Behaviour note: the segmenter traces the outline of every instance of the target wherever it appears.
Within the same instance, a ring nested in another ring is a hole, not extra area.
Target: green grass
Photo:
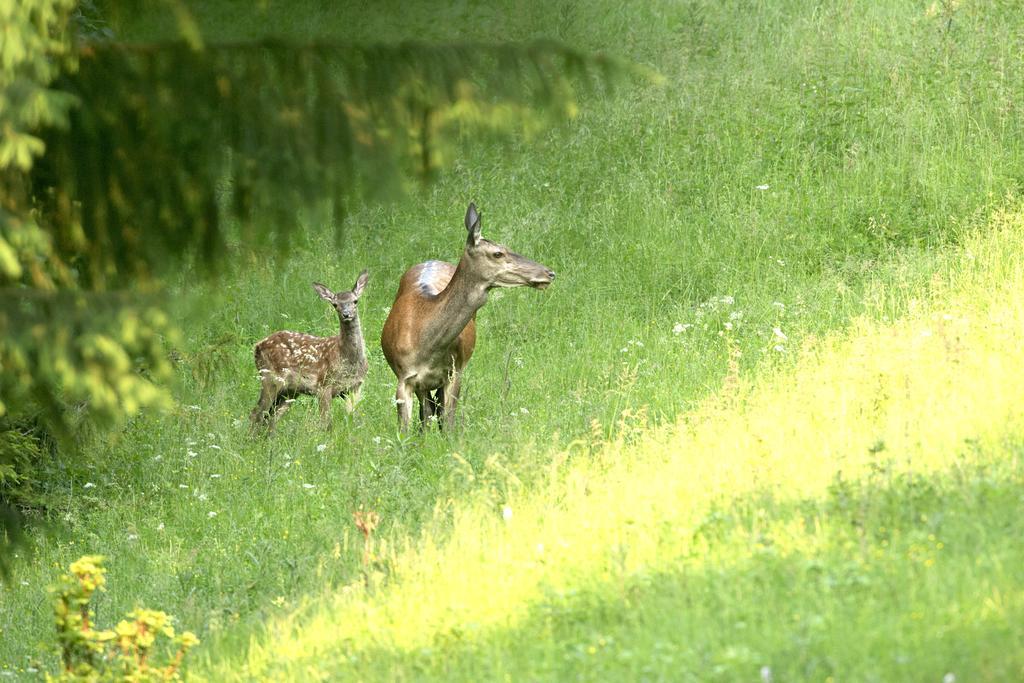
[[[140,417],[116,434],[90,438],[91,465],[63,471],[51,485],[64,503],[48,510],[0,603],[0,670],[54,663],[47,586],[70,560],[88,552],[108,555],[110,591],[100,599],[101,621],[140,604],[169,611],[205,641],[193,656],[193,672],[213,680],[244,671],[303,679],[315,670],[359,678],[755,678],[768,665],[777,679],[935,680],[952,671],[963,681],[1021,677],[1020,499],[1020,387],[1011,381],[1020,363],[1020,230],[1015,211],[1024,171],[1015,98],[1024,85],[1024,12],[1013,3],[962,2],[949,16],[922,3],[790,3],[494,3],[367,12],[309,4],[206,3],[197,17],[207,33],[231,40],[273,32],[367,40],[555,37],[587,49],[606,49],[658,69],[666,84],[621,86],[613,98],[585,95],[579,119],[530,141],[464,138],[447,174],[429,190],[387,207],[364,207],[352,216],[340,251],[311,223],[285,227],[306,233],[288,258],[240,252],[215,283],[188,271],[174,277],[169,298],[183,331],[176,412]],[[402,271],[422,259],[459,257],[465,204],[481,206],[484,234],[558,271],[548,291],[505,291],[480,312],[477,352],[468,368],[462,428],[455,435],[396,436],[392,377],[378,349],[378,333]],[[267,441],[249,439],[244,422],[258,394],[251,344],[277,328],[328,334],[337,323],[309,282],[348,287],[363,266],[372,274],[360,311],[372,363],[359,411],[320,433],[313,401],[300,401]],[[381,513],[379,574],[365,576],[352,512],[363,506]],[[120,34],[141,40],[167,35],[169,25],[152,12],[123,19]]]
[[[616,438],[596,446],[580,442],[550,454],[540,481],[525,488],[508,471],[491,465],[471,472],[505,482],[504,490],[486,487],[436,512],[433,523],[410,546],[379,550],[383,562],[345,588],[269,623],[245,656],[215,663],[209,674],[218,681],[229,677],[393,679],[583,678],[618,681],[645,676],[692,680],[752,678],[765,666],[781,678],[936,679],[949,672],[990,680],[1012,680],[1024,672],[1019,621],[1024,614],[1024,555],[1013,539],[1022,529],[1016,511],[1024,494],[1024,417],[1021,413],[1024,309],[1011,294],[1024,285],[1024,213],[997,214],[986,237],[971,239],[943,265],[912,312],[888,324],[861,317],[849,331],[828,336],[805,348],[800,364],[749,380],[738,374],[712,399],[660,429],[649,430],[641,415],[624,421]]]

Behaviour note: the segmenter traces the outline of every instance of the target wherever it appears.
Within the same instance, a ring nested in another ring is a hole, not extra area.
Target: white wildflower
[[[539,554],[543,554],[545,549],[543,543],[538,543],[536,546],[536,552]]]
[[[775,337],[784,341],[788,340],[787,335],[780,329],[782,328],[775,326],[777,327],[773,327],[773,334]]]
[[[773,346],[773,350],[780,353],[784,353],[786,350],[783,344],[777,344]]]
[[[217,512],[215,511],[209,511],[207,514],[208,518],[212,518],[211,519],[217,516]]]
[[[178,487],[180,489],[187,489],[190,487],[187,485],[183,484],[179,484]]]
[[[759,191],[765,191],[769,189],[769,184],[761,184],[756,186],[755,185],[755,189]]]
[[[157,527],[158,532],[159,531],[163,531],[165,529],[165,525],[162,521]]]
[[[221,450],[221,446],[214,444],[210,444],[209,446],[211,449],[220,450]]]
[[[198,453],[194,450],[188,449],[187,452],[187,457],[192,458],[198,457]]]
[[[327,446],[326,444],[318,444],[316,447],[316,452],[321,453],[326,450]]]
[[[502,510],[502,515],[503,519],[507,522],[511,520],[513,516],[513,512],[511,506],[505,505]]]
[[[218,473],[214,473],[216,474],[211,474],[210,477],[212,479],[218,479],[222,477],[222,475]]]
[[[733,305],[735,301],[733,295],[725,295],[720,298],[721,303],[728,305]]]
[[[723,327],[727,330],[731,331],[734,327],[732,322],[725,322]]]
[[[760,668],[760,678],[763,683],[772,683],[773,677],[771,668],[766,665]]]
[[[379,445],[381,442],[381,437],[379,436],[375,436],[372,440],[374,443]]]
[[[530,412],[527,407],[522,407],[519,409],[520,413],[526,415],[530,414]]]
[[[315,484],[307,483],[303,483],[302,485],[304,489],[309,490],[313,489],[315,488]]]
[[[786,307],[784,303],[777,301],[773,302],[772,301],[772,306],[784,311]]]
[[[955,683],[956,677],[954,673],[948,671],[943,677],[943,683]]]
[[[127,539],[130,541],[134,541],[138,539],[139,537],[137,534],[133,533],[129,534],[128,533]]]
[[[88,482],[84,484],[83,488],[86,489],[95,488],[96,486],[97,485],[91,482]]]

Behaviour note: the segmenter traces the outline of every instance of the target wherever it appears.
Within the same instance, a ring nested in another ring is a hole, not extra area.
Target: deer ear
[[[474,203],[470,203],[465,218],[465,223],[468,233],[467,243],[473,246],[479,244],[481,231],[480,218]]]
[[[333,292],[325,286],[319,283],[313,283],[313,287],[317,292],[321,298],[328,302],[333,304],[335,300]]]
[[[352,292],[356,298],[359,298],[364,290],[369,278],[368,272],[365,268],[358,277]]]

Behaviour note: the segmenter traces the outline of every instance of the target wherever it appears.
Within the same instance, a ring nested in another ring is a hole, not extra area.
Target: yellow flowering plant
[[[60,674],[47,676],[48,681],[129,681],[139,683],[180,680],[181,665],[187,651],[200,642],[193,632],[186,631],[176,635],[171,616],[162,611],[139,608],[132,611],[111,630],[95,629],[93,609],[89,608],[94,592],[105,590],[106,572],[103,555],[87,555],[72,563],[53,589],[55,616],[61,660]],[[165,662],[155,658],[160,642],[172,644],[174,653]]]

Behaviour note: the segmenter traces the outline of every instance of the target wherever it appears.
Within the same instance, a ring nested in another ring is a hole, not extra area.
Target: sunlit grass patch
[[[242,665],[231,658],[210,665],[218,678],[231,671],[260,676],[307,675],[320,671],[357,677],[442,673],[450,649],[489,661],[488,644],[531,623],[555,595],[581,594],[625,596],[641,577],[678,573],[737,572],[770,545],[781,578],[794,558],[816,558],[830,576],[844,563],[869,563],[883,546],[885,515],[860,515],[861,530],[835,545],[836,519],[848,519],[849,512],[828,507],[843,499],[884,502],[898,512],[898,501],[880,489],[907,492],[935,477],[954,482],[935,489],[954,493],[947,506],[934,500],[935,513],[951,515],[965,499],[955,477],[987,462],[1003,463],[1000,476],[1010,496],[1020,479],[1019,444],[1024,432],[1024,305],[1019,296],[1024,280],[1020,248],[1024,234],[1024,212],[997,212],[984,234],[969,236],[904,317],[887,323],[869,315],[857,319],[845,333],[805,342],[797,367],[745,377],[727,377],[722,390],[670,426],[649,431],[641,414],[621,420],[612,439],[597,447],[583,440],[552,454],[546,483],[524,491],[511,477],[472,496],[439,506],[437,523],[407,549],[389,553],[364,578],[318,604],[269,625]],[[909,659],[919,655],[925,641],[897,624],[909,624],[899,596],[958,586],[964,606],[991,595],[968,572],[951,582],[936,558],[935,534],[922,540],[891,539],[905,556],[861,572],[891,593],[872,597],[883,629],[859,634],[882,646],[890,638],[900,642]],[[1003,590],[997,610],[1018,615],[1022,603],[1019,576],[996,573]],[[723,593],[735,604],[762,600],[748,577],[695,595]],[[489,674],[512,670],[550,674],[558,669],[533,669],[499,646],[503,659]],[[892,517],[899,534],[914,524]],[[580,619],[601,621],[599,606]],[[777,600],[769,578],[763,594]],[[866,621],[846,635],[873,627]],[[694,619],[707,610],[696,605]],[[772,661],[779,653],[758,654]]]

